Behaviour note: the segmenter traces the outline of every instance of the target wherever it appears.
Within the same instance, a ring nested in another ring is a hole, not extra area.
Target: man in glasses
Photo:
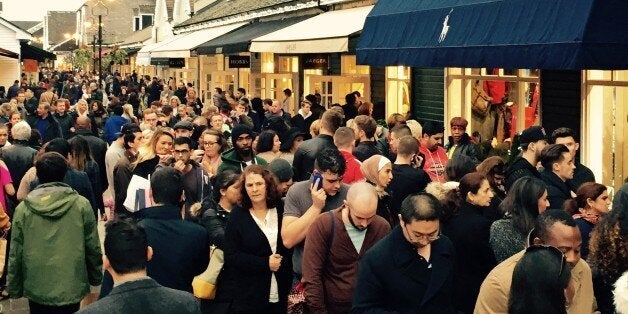
[[[315,222],[310,227],[306,238],[303,256],[303,284],[308,307],[312,313],[350,313],[356,275],[359,261],[370,248],[381,239],[387,235],[390,230],[389,223],[383,218],[376,215],[378,197],[374,187],[370,183],[360,182],[352,185],[349,189],[346,200],[341,208],[319,215]]]
[[[456,313],[453,304],[454,247],[446,236],[440,235],[440,226],[441,206],[434,196],[422,192],[408,196],[402,203],[399,216],[400,224],[387,236],[366,253],[360,262],[354,295],[352,311],[358,314],[365,311],[415,313]]]
[[[566,291],[568,308],[566,312],[570,314],[583,313],[591,313],[595,310],[593,293],[592,276],[589,265],[580,258],[580,247],[582,242],[579,230],[573,218],[564,210],[552,209],[544,212],[538,216],[535,226],[528,239],[529,245],[547,245],[555,247],[564,254],[571,271],[571,281]],[[507,259],[495,267],[488,275],[482,284],[476,304],[474,313],[508,313],[509,294],[512,282],[512,276],[517,262],[521,259],[525,252],[524,250]]]
[[[180,173],[184,188],[185,208],[185,220],[191,219],[190,209],[192,205],[203,200],[211,191],[209,184],[209,176],[202,166],[192,158],[192,140],[188,137],[176,137],[173,142],[173,156],[174,160],[171,166]],[[157,169],[164,167],[166,165],[158,164]]]

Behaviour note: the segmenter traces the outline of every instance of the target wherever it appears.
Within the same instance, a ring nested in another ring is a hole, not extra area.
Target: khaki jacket
[[[512,280],[512,274],[517,263],[522,257],[525,251],[521,251],[502,262],[493,269],[482,283],[478,298],[474,310],[474,314],[501,313],[508,313],[508,301]],[[575,290],[575,294],[573,300],[568,309],[568,314],[590,314],[596,309],[593,290],[592,275],[589,265],[582,258],[571,271]]]

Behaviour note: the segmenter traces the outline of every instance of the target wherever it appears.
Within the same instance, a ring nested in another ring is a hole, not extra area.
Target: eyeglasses
[[[563,273],[564,267],[567,263],[564,253],[557,248],[549,245],[533,245],[526,248],[526,252],[530,252],[543,250],[547,250],[551,252],[556,256],[560,258],[562,262],[561,263],[560,270],[558,274],[558,278],[560,278],[561,277]]]
[[[202,144],[205,146],[210,146],[218,143],[216,142],[206,141]]]
[[[407,225],[408,224],[405,224],[403,229],[405,229],[407,234],[410,239],[410,241],[414,242],[415,241],[413,238],[417,239],[415,240],[425,239],[430,242],[433,242],[439,239],[441,234],[440,229],[431,234],[423,234],[412,232],[412,233],[408,230]]]

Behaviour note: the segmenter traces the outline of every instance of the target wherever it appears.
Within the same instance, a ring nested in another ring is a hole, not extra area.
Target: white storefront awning
[[[241,23],[237,23],[211,28],[196,31],[177,35],[167,44],[156,47],[151,50],[151,58],[185,58],[190,57],[190,51],[202,44],[219,36],[221,36],[246,24],[243,22]]]
[[[367,6],[356,8],[327,12],[263,36],[253,39],[250,48],[251,52],[296,53],[326,53],[347,52],[348,48],[349,36],[361,31],[366,18],[373,6]]]
[[[171,37],[163,41],[162,41],[155,43],[148,44],[142,47],[138,52],[136,58],[136,65],[145,66],[146,66],[150,65],[151,53],[152,50],[167,44],[171,42],[176,39],[175,37]]]

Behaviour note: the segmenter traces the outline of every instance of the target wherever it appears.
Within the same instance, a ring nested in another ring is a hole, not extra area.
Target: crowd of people
[[[467,133],[468,121],[461,117],[451,118],[448,138],[442,123],[412,119],[397,113],[380,122],[373,117],[373,105],[356,92],[346,95],[345,103],[324,107],[315,93],[293,102],[291,90],[284,90],[284,99],[251,98],[243,87],[235,91],[216,89],[204,104],[191,84],[132,74],[107,73],[101,82],[92,73],[43,71],[38,86],[17,80],[0,102],[0,226],[9,237],[1,297],[28,298],[31,313],[361,313],[628,313],[628,182],[615,193],[612,203],[608,188],[596,182],[592,171],[578,161],[577,133],[564,127],[547,134],[541,126],[531,126],[514,137],[509,153],[484,145]],[[192,282],[211,267],[221,257],[213,297],[199,299]],[[107,221],[102,247],[97,229],[98,221]],[[99,300],[91,303],[86,295],[99,293]]]

